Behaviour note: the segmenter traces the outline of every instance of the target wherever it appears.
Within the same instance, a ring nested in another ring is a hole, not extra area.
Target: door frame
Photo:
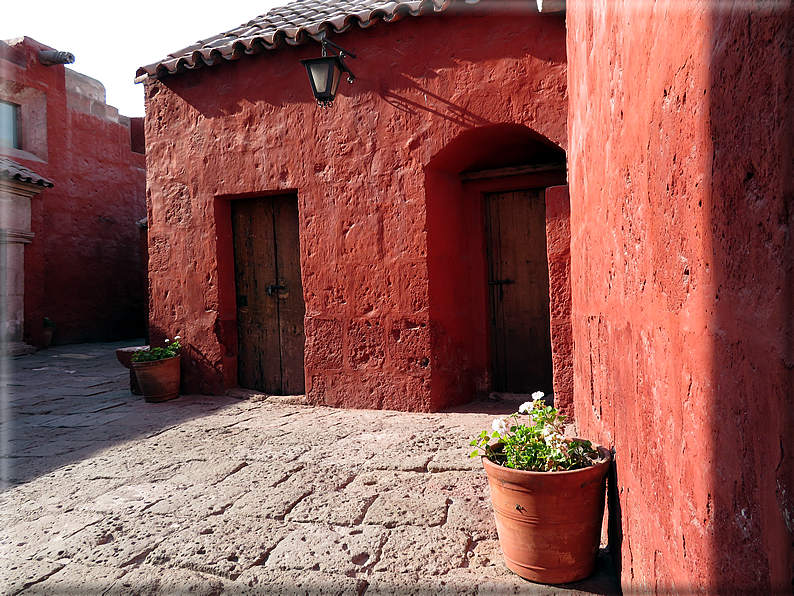
[[[476,203],[480,221],[481,236],[478,241],[482,247],[483,270],[484,276],[480,291],[472,302],[472,308],[478,310],[483,321],[489,322],[489,302],[487,278],[488,273],[486,247],[485,212],[485,194],[515,191],[530,189],[540,189],[544,191],[551,187],[567,185],[567,171],[559,170],[461,181],[461,198],[464,203]],[[557,337],[551,329],[551,343],[552,355],[559,351],[571,352],[571,346],[566,344],[571,341]],[[488,329],[486,341],[487,357],[487,373],[489,377],[489,391],[493,390],[491,345],[490,340],[490,329]],[[553,357],[552,368],[552,379],[556,388],[558,378],[564,374],[557,362]],[[550,311],[555,312],[557,297],[549,286]],[[547,250],[547,262],[549,258],[549,211],[547,207],[546,218]]]
[[[225,390],[239,387],[238,376],[238,361],[239,347],[233,235],[232,218],[232,200],[285,195],[296,195],[298,199],[298,230],[299,242],[301,246],[304,234],[301,212],[301,197],[297,187],[285,189],[252,191],[233,195],[217,195],[214,201],[214,230],[208,230],[208,236],[214,231],[216,248],[218,299],[215,332],[216,338],[222,347],[221,361],[211,366],[220,370]],[[300,254],[301,271],[304,271],[304,256],[302,248]],[[304,376],[306,372],[304,363]]]
[[[497,392],[531,393],[537,390],[552,392],[553,372],[551,344],[550,287],[544,188],[526,188],[483,194],[485,206],[486,258],[488,271],[490,363],[492,389]],[[503,256],[503,251],[509,249],[512,243],[514,252],[512,258]],[[523,215],[532,219],[525,224],[516,220]],[[515,326],[512,341],[510,329]],[[528,341],[531,335],[537,342]],[[532,265],[524,266],[524,259]],[[520,338],[520,346],[515,342]]]

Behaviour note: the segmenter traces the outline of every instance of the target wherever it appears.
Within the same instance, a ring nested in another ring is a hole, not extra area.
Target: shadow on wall
[[[713,488],[709,496],[714,505],[713,572],[718,593],[734,593],[739,586],[748,586],[753,593],[780,594],[794,592],[794,419],[794,250],[791,243],[794,226],[794,117],[792,55],[794,48],[794,17],[791,6],[772,2],[754,4],[755,9],[713,10],[710,75],[710,123],[713,152],[710,217],[713,266],[712,423]]]

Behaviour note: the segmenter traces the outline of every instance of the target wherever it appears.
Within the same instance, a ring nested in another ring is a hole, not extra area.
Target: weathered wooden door
[[[488,255],[491,356],[494,391],[527,393],[537,390],[552,391],[552,373],[549,301],[549,280],[545,228],[545,206],[543,190],[534,189],[485,194],[487,249]]]
[[[304,393],[304,316],[305,310],[301,279],[297,198],[294,194],[232,201],[232,207],[238,331],[238,381],[240,386],[272,394],[287,395]]]

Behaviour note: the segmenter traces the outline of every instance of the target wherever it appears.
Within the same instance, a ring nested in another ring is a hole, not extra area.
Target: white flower
[[[165,343],[170,343],[170,340],[166,338],[165,341]]]
[[[555,428],[549,425],[545,425],[542,434],[545,440],[552,436],[555,432]]]
[[[533,408],[533,402],[524,402],[518,409],[519,413],[529,413]]]
[[[505,434],[508,430],[507,424],[504,419],[498,419],[498,418],[493,421],[492,425],[492,429],[496,432],[500,434]]]
[[[534,401],[538,401],[544,397],[544,392],[538,391],[531,393],[531,396]]]
[[[177,340],[181,339],[181,336],[178,335],[173,339]]]

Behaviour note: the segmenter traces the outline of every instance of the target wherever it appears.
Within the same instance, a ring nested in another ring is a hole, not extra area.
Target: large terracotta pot
[[[572,471],[558,472],[531,472],[505,468],[483,457],[482,461],[488,477],[499,539],[507,567],[521,577],[536,582],[550,584],[568,583],[588,577],[595,569],[599,546],[605,494],[605,481],[611,458],[609,450],[599,447],[604,460],[590,467]]]
[[[133,362],[132,364],[139,386],[146,402],[161,402],[176,398],[179,394],[180,378],[180,354],[174,357],[160,360],[143,362]]]

